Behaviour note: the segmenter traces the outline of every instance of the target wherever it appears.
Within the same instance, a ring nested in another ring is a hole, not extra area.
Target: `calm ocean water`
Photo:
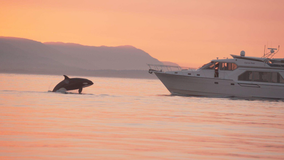
[[[35,75],[7,74],[0,74],[0,159],[15,159],[24,160],[39,159],[43,160],[48,159],[71,159],[126,160],[160,160],[216,159],[243,159],[247,160],[260,159],[266,159],[277,160],[284,159],[284,101],[237,100],[227,99],[171,96],[159,80],[110,78],[84,77],[93,81],[94,85],[83,89],[83,94],[77,94],[77,91],[67,94],[49,92],[59,81],[63,80],[63,76]]]

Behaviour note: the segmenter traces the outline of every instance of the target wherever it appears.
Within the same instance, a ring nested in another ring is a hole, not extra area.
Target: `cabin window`
[[[252,81],[252,71],[247,71],[245,72],[240,75],[239,74],[238,80],[245,81]]]
[[[279,77],[279,82],[282,83],[284,83],[284,79],[278,72],[279,75],[278,79]]]
[[[260,82],[277,83],[284,83],[284,80],[282,76],[277,72],[265,72],[251,71],[247,71],[238,76],[238,80],[243,81],[253,81]]]
[[[214,67],[214,63],[210,63],[203,65],[206,66],[204,69],[213,69]]]
[[[223,70],[232,71],[236,69],[237,69],[237,65],[234,63],[221,63],[220,71],[221,70]]]

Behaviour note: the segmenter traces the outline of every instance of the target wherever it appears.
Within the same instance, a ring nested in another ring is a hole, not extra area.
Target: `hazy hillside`
[[[131,46],[107,47],[103,46],[99,47],[89,46],[85,46],[76,44],[64,43],[54,43],[50,42],[48,43],[44,43],[48,46],[58,51],[69,59],[68,63],[64,63],[67,65],[71,64],[76,67],[89,70],[107,69],[122,70],[148,70],[147,64],[163,64],[156,59],[152,57],[147,53],[141,50]]]
[[[180,66],[176,63],[166,61],[161,61],[164,65],[173,66]]]
[[[57,69],[61,70],[70,68],[57,61],[53,59],[57,59],[60,55],[61,54],[55,53],[58,51],[55,51],[51,48],[39,42],[34,41],[30,40],[15,38],[0,38],[0,69],[3,70],[14,71],[12,70],[23,71],[48,70],[53,70]]]
[[[124,72],[117,72],[117,74],[124,73],[123,75],[127,75],[127,69],[132,75],[134,70],[148,70],[147,64],[162,64],[162,63],[145,52],[141,50],[131,46],[107,47],[103,46],[99,47],[89,46],[85,46],[77,44],[61,43],[43,43],[31,40],[19,38],[0,37],[0,72],[25,73],[60,74],[71,74],[90,75],[98,73],[104,76],[112,76],[106,74],[115,74],[113,70],[124,70]],[[146,71],[144,75],[148,74]],[[143,74],[144,72],[138,72]]]

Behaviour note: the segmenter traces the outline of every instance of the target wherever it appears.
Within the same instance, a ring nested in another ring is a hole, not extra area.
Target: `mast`
[[[278,45],[278,48],[267,48],[267,49],[271,51],[267,53],[265,53],[266,49],[266,46],[265,45],[264,52],[264,56],[263,54],[262,58],[269,58],[269,59],[273,58],[274,55],[279,51],[280,47],[280,45]]]

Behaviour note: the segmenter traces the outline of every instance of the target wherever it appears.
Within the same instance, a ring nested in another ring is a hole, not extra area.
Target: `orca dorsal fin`
[[[62,75],[66,78],[63,80],[66,84],[70,84],[69,83],[70,78],[68,76],[64,75]]]
[[[63,75],[65,78],[65,80],[69,80],[71,78],[67,77],[69,76]]]

